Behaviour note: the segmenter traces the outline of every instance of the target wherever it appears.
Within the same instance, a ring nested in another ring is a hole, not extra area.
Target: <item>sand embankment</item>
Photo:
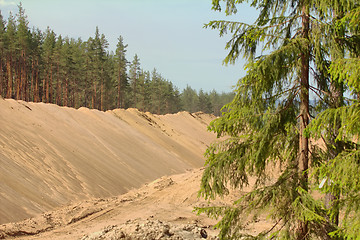
[[[142,113],[134,109],[123,110],[119,109],[105,112],[83,108],[75,109],[49,104],[0,99],[0,224],[17,221],[66,205],[84,200],[114,196],[125,193],[131,189],[137,188],[162,176],[184,172],[188,169],[198,168],[204,165],[204,159],[203,154],[207,146],[216,139],[216,135],[207,131],[207,126],[214,117],[204,114],[191,114],[183,112],[177,114],[160,116],[147,113]]]

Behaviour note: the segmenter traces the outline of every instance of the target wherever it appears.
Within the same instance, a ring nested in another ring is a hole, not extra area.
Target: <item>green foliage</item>
[[[341,198],[336,200],[329,212],[332,219],[334,212],[341,210],[344,212],[342,223],[337,230],[332,233],[333,236],[342,237],[346,239],[358,239],[360,226],[360,222],[358,217],[360,209],[360,183],[359,179],[360,169],[360,144],[359,140],[360,118],[360,106],[358,102],[350,105],[334,109],[327,109],[318,115],[310,124],[308,130],[309,134],[311,133],[314,139],[323,139],[328,147],[328,149],[335,149],[338,144],[341,148],[338,155],[326,164],[321,164],[313,170],[318,179],[330,179],[331,184],[325,184],[322,190],[326,193],[337,193],[341,194]],[[336,134],[330,131],[324,129],[334,129],[338,123],[342,126]],[[335,135],[335,142],[329,141],[331,135]],[[324,151],[321,149],[316,149],[316,151]]]
[[[340,82],[345,82],[352,91],[357,92],[355,93],[360,92],[360,59],[358,58],[351,58],[347,59],[339,59],[335,61],[330,65],[329,72],[332,77],[332,78],[336,79]]]
[[[207,160],[201,183],[200,195],[210,200],[228,194],[231,188],[243,188],[248,185],[251,179],[256,179],[253,189],[235,202],[232,207],[220,207],[198,208],[198,213],[206,213],[210,216],[221,219],[217,226],[221,230],[219,239],[358,239],[359,220],[358,222],[360,182],[354,179],[358,179],[360,166],[359,155],[359,105],[356,99],[343,100],[346,89],[350,89],[354,95],[359,96],[359,53],[358,49],[359,3],[355,1],[312,1],[308,2],[288,1],[250,1],[251,6],[256,7],[260,13],[254,24],[225,21],[212,21],[204,26],[219,30],[220,36],[230,33],[232,37],[225,47],[230,51],[223,62],[233,64],[241,55],[247,59],[247,75],[239,80],[234,100],[224,108],[222,117],[212,122],[208,128],[224,139],[212,144],[206,151]],[[266,212],[275,225],[257,236],[244,236],[244,219],[250,220],[260,214]],[[237,10],[237,4],[245,2],[233,0],[213,0],[213,9],[220,11],[224,1],[226,15],[235,14]],[[334,197],[329,207],[320,200],[313,199],[312,188],[318,190],[319,184],[324,178],[327,182],[321,190],[325,195]],[[305,130],[307,122],[302,119],[310,117],[310,112],[316,112],[316,116]],[[309,170],[303,156],[305,151],[311,152]],[[309,74],[306,70],[307,65],[312,72],[313,81],[305,82]],[[304,148],[304,141],[311,138],[317,143],[307,145],[308,149]],[[316,97],[316,101],[311,101],[308,108],[310,91]],[[272,168],[280,168],[278,174],[270,175]],[[344,212],[344,217],[337,223],[339,211]],[[325,144],[319,145],[321,139]],[[306,28],[307,20],[310,28]]]

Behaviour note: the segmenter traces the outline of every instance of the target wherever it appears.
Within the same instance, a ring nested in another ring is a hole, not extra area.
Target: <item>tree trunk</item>
[[[93,83],[93,87],[92,102],[92,108],[95,109],[96,109],[96,90],[97,92],[96,85],[96,81],[94,78]]]
[[[4,79],[3,68],[3,64],[2,59],[3,53],[1,53],[0,60],[0,96],[1,96],[5,97],[4,86],[5,86]]]
[[[3,53],[4,52],[1,52],[0,59],[0,96],[5,97],[4,86],[5,86],[4,79],[3,68],[3,64],[2,57],[4,56]]]
[[[60,74],[60,65],[58,61],[57,66],[57,70],[56,87],[56,104],[60,106],[61,104],[61,91]]]
[[[300,150],[299,158],[299,162],[300,186],[306,191],[308,191],[308,176],[307,169],[308,171],[309,153],[309,139],[305,136],[304,131],[309,123],[309,49],[307,46],[301,54],[301,61],[300,84],[301,89],[300,94],[300,124],[299,128],[300,132],[299,137],[299,152]],[[309,35],[309,7],[306,1],[304,1],[302,9],[302,39],[308,39]],[[298,239],[304,240],[309,238],[308,233],[308,223],[304,220],[299,220]]]
[[[103,68],[101,71],[101,84],[100,95],[101,93],[100,100],[100,110],[103,111],[104,111],[104,83],[103,72]]]
[[[29,95],[29,100],[35,102],[35,95],[34,91],[35,87],[34,84],[35,86],[35,76],[36,68],[35,64],[36,60],[35,61],[35,57],[34,55],[32,60],[31,75],[31,81]]]
[[[75,77],[73,77],[72,92],[72,103],[71,107],[76,108],[78,107],[78,100],[77,102],[78,96],[77,98],[78,92],[78,88],[76,82]]]
[[[20,60],[19,60],[16,71],[14,72],[17,73],[15,77],[16,81],[16,98],[14,99],[18,100],[20,99],[21,87],[21,65]]]
[[[21,91],[22,93],[22,100],[29,101],[29,95],[28,88],[27,83],[28,85],[27,76],[27,69],[26,58],[26,54],[25,50],[23,50],[22,59],[22,75],[21,79],[22,85]]]
[[[36,62],[37,70],[36,68],[35,83],[34,96],[34,100],[35,102],[39,102],[40,101],[39,88],[39,57],[37,57]]]
[[[121,69],[119,64],[118,75],[118,90],[117,88],[118,92],[117,107],[117,108],[121,108]]]
[[[10,55],[7,60],[7,65],[6,63],[7,67],[8,78],[7,93],[7,98],[12,98],[13,81],[12,70],[12,63],[11,65],[12,59]]]
[[[134,97],[134,108],[138,107],[137,106],[137,98],[136,93],[137,95],[136,90],[137,85],[136,87],[136,82],[137,80],[135,76],[134,83],[134,87],[133,91]]]
[[[49,103],[50,87],[50,76],[52,75],[51,70],[52,72],[51,68],[51,64],[50,66],[50,72],[47,77],[46,86],[46,95],[45,93],[46,97],[46,103]]]
[[[64,91],[63,96],[64,99],[63,104],[64,106],[68,106],[69,102],[69,95],[68,97],[69,91],[69,78],[68,74],[66,74],[65,81]]]
[[[46,98],[48,98],[48,102],[51,103],[53,103],[53,86],[52,88],[53,84],[53,67],[51,63],[50,78],[50,79],[48,83],[48,94],[47,92],[48,97]]]

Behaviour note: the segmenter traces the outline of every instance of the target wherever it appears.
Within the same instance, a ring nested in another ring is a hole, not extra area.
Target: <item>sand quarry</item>
[[[212,228],[217,221],[202,215],[198,216],[193,212],[194,206],[205,206],[209,202],[198,198],[199,185],[205,160],[203,155],[208,145],[217,139],[215,134],[207,131],[207,126],[215,117],[207,114],[182,112],[163,116],[140,112],[135,109],[120,109],[104,112],[84,108],[76,109],[41,103],[30,103],[8,99],[0,99],[0,239],[187,239],[216,239],[217,231]],[[240,192],[223,199],[217,200],[216,204],[227,204],[239,196]],[[258,233],[262,227],[249,226],[248,233]],[[260,221],[265,228],[268,224]]]

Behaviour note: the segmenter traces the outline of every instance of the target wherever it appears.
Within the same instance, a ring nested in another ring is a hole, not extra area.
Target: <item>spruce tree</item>
[[[209,94],[204,92],[201,88],[198,95],[198,108],[199,110],[204,112],[205,113],[211,113],[212,109],[212,105],[210,99]]]
[[[198,95],[196,91],[189,86],[187,85],[185,89],[183,89],[181,96],[182,105],[184,110],[189,112],[192,113],[196,112],[198,109],[197,110],[198,104]]]
[[[256,180],[253,190],[242,197],[231,207],[218,207],[200,208],[198,212],[205,212],[214,217],[224,216],[217,226],[221,229],[220,239],[237,239],[245,235],[241,232],[243,226],[241,220],[244,216],[256,216],[266,210],[274,223],[273,227],[257,236],[257,238],[297,239],[328,239],[338,226],[328,218],[327,211],[322,202],[314,199],[310,193],[311,184],[316,182],[316,177],[309,175],[320,166],[324,166],[322,159],[311,155],[311,163],[314,168],[309,169],[310,151],[309,132],[307,128],[310,121],[312,111],[316,106],[309,101],[310,92],[317,94],[326,79],[326,67],[321,71],[328,59],[323,55],[325,46],[319,36],[320,32],[316,32],[316,26],[324,21],[329,21],[333,16],[333,2],[303,0],[305,1],[251,1],[250,5],[258,9],[259,14],[254,24],[226,21],[213,21],[205,26],[220,30],[220,36],[229,32],[233,34],[226,47],[230,51],[224,63],[235,63],[236,59],[243,55],[248,62],[246,76],[239,80],[234,100],[228,105],[222,117],[211,123],[210,128],[220,136],[227,135],[227,139],[209,147],[206,153],[207,158],[206,167],[202,179],[200,194],[210,199],[227,194],[229,187],[242,188],[249,184],[249,178],[253,176]],[[229,15],[237,12],[237,5],[246,1],[225,0],[225,13]],[[269,169],[282,165],[274,180],[269,180]],[[221,11],[222,7],[220,0],[213,0],[213,9]],[[342,11],[347,12],[354,4],[349,0]],[[327,38],[336,36],[328,32]],[[311,75],[314,81],[309,81]]]
[[[333,35],[331,39],[320,39],[322,44],[328,46],[323,54],[327,56],[325,76],[328,83],[328,91],[323,91],[324,98],[327,106],[309,125],[308,132],[315,140],[321,139],[327,148],[318,147],[314,149],[315,155],[322,157],[323,163],[314,168],[314,175],[321,181],[325,182],[321,188],[326,195],[325,204],[330,220],[338,227],[331,235],[335,237],[347,239],[359,239],[360,233],[360,200],[360,184],[358,176],[360,175],[359,151],[360,147],[359,136],[359,126],[360,107],[358,94],[360,89],[360,60],[360,32],[358,27],[360,23],[360,9],[359,4],[341,2],[334,7],[332,20],[319,26],[322,36]],[[344,213],[340,222],[339,217],[340,211]],[[343,94],[347,88],[347,93]]]

